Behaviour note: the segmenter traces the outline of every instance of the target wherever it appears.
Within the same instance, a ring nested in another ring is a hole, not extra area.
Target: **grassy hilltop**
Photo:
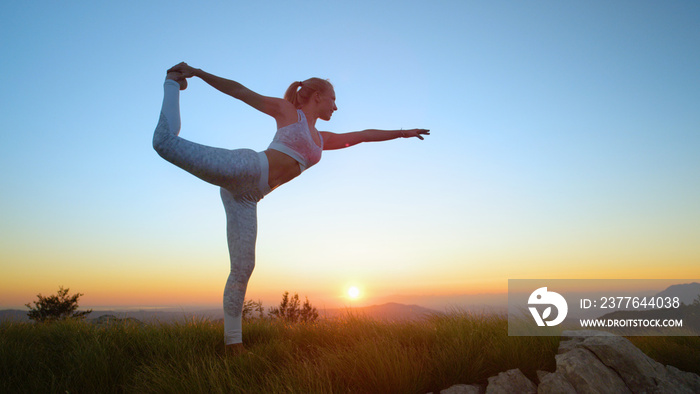
[[[421,393],[440,390],[458,383],[485,383],[488,377],[512,368],[519,368],[535,382],[537,370],[553,371],[559,337],[507,337],[507,317],[454,312],[417,321],[389,322],[354,316],[348,316],[308,323],[288,324],[281,320],[255,319],[244,323],[244,339],[250,353],[239,356],[224,355],[223,323],[199,320],[178,324],[139,324],[132,322],[102,325],[72,320],[43,324],[7,322],[0,324],[0,392],[208,392],[334,392]],[[639,337],[630,339],[656,361],[696,373],[700,372],[700,341],[698,337]]]

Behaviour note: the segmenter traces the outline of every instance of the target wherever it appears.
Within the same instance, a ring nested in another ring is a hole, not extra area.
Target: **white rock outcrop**
[[[700,393],[700,378],[697,374],[681,371],[674,367],[662,365],[646,355],[625,338],[602,332],[590,331],[586,332],[564,331],[556,357],[556,372],[538,371],[539,387],[532,382],[517,369],[506,371],[488,379],[488,384],[485,388],[478,385],[456,385],[441,391],[440,394],[480,393],[539,393],[543,394],[562,393]]]

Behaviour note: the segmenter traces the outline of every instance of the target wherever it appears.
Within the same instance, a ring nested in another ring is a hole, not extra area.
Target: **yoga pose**
[[[320,160],[322,151],[349,147],[359,143],[416,137],[422,140],[430,131],[423,129],[401,130],[368,130],[339,134],[316,130],[317,119],[328,121],[336,110],[334,89],[329,81],[317,78],[292,83],[286,92],[283,99],[263,96],[252,91],[237,82],[218,77],[181,63],[168,70],[164,86],[164,97],[159,121],[153,136],[153,148],[166,160],[205,181],[220,187],[220,192],[227,219],[227,236],[231,268],[224,290],[223,298],[225,341],[227,349],[237,353],[243,351],[241,317],[246,289],[255,264],[255,246],[257,231],[257,203],[272,190],[296,177]],[[187,78],[197,76],[216,89],[241,101],[274,118],[277,124],[277,132],[267,150],[259,153],[249,149],[231,150],[200,145],[179,137],[180,128],[179,93],[187,87]]]

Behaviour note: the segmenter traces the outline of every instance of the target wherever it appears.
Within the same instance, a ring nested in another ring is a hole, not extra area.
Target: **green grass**
[[[251,353],[240,356],[224,355],[223,325],[201,319],[182,324],[116,324],[104,327],[80,321],[65,321],[48,324],[4,323],[0,325],[0,392],[102,392],[174,393],[301,392],[424,393],[443,389],[458,383],[486,383],[487,378],[507,369],[519,368],[535,382],[537,370],[553,371],[559,337],[507,337],[507,317],[455,313],[414,322],[383,322],[355,316],[309,323],[286,324],[280,321],[263,319],[244,322],[244,340]],[[675,365],[683,370],[700,369],[699,338],[669,338],[637,338],[640,348],[663,363]],[[679,354],[688,355],[678,366]]]

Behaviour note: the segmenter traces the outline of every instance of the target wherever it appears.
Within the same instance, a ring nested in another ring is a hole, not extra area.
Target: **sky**
[[[5,2],[0,17],[0,308],[17,308],[62,286],[83,294],[82,307],[218,307],[229,268],[224,213],[218,190],[164,161],[152,149],[151,138],[159,116],[165,70],[180,61],[241,83],[260,94],[281,97],[290,83],[317,75],[334,83],[338,109],[331,121],[316,124],[320,131],[348,132],[366,129],[428,128],[432,133],[424,140],[402,139],[325,152],[320,163],[264,198],[258,206],[257,262],[246,296],[272,307],[286,291],[308,297],[316,307],[333,307],[397,301],[427,305],[479,303],[485,295],[506,293],[508,279],[674,279],[694,281],[700,276],[700,3],[687,1],[594,1],[582,3],[546,1],[264,2],[63,2]],[[265,150],[275,133],[274,120],[192,78],[181,96],[182,137],[208,146]],[[348,298],[347,289],[353,285],[361,291],[358,300]]]

